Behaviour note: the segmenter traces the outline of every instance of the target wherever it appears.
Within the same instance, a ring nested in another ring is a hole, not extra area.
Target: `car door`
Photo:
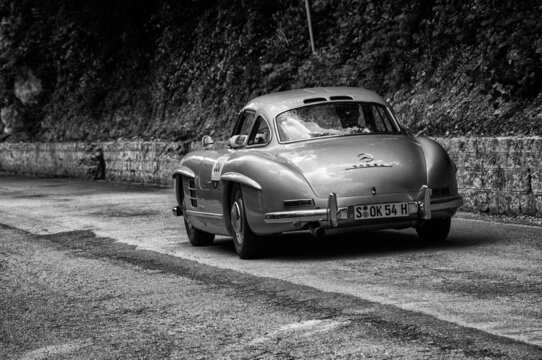
[[[231,149],[223,149],[225,150],[214,151],[204,158],[200,167],[199,176],[197,180],[200,191],[201,197],[205,199],[206,208],[201,211],[214,212],[212,213],[222,212],[221,198],[222,190],[222,184],[220,179],[224,165],[228,160],[236,151]],[[235,135],[249,135],[254,124],[256,116],[254,111],[246,110],[240,114],[232,136]]]

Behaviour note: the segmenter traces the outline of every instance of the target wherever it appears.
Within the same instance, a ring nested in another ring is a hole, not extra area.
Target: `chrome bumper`
[[[264,218],[265,223],[270,224],[304,223],[315,222],[327,222],[330,227],[337,227],[339,220],[348,220],[348,208],[344,207],[338,208],[336,193],[331,193],[328,198],[327,209],[320,209],[298,210],[265,213]],[[416,198],[420,200],[408,202],[409,208],[415,210],[416,219],[430,220],[432,212],[458,209],[463,203],[463,199],[459,196],[439,201],[431,201],[430,197],[431,189],[424,185],[417,194]]]
[[[463,204],[463,199],[459,196],[456,197],[442,200],[442,201],[438,200],[431,202],[431,211],[436,212],[436,211],[440,211],[452,209],[456,209],[462,206]]]

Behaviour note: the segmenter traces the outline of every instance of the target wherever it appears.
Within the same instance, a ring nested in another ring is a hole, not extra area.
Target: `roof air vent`
[[[345,96],[339,95],[341,96],[332,96],[331,95],[330,100],[334,101],[335,100],[353,100],[353,98],[349,96]]]
[[[328,101],[327,100],[326,98],[308,98],[310,99],[305,99],[303,102],[306,104],[318,102]]]

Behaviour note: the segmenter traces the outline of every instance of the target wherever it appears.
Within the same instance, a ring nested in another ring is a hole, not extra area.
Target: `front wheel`
[[[201,230],[194,228],[190,222],[188,222],[185,217],[184,222],[187,235],[190,242],[193,246],[207,246],[213,244],[215,235],[210,233],[205,232]]]
[[[246,213],[243,196],[239,185],[234,185],[232,192],[230,204],[230,219],[233,232],[233,240],[235,247],[237,253],[241,259],[253,259],[262,256],[264,248],[264,243],[263,238],[258,236],[252,232],[247,222]]]
[[[443,219],[431,219],[426,221],[422,224],[416,227],[417,234],[421,241],[429,243],[436,243],[445,241],[449,233],[451,222],[451,218],[445,218]]]
[[[215,235],[195,228],[191,223],[186,217],[186,205],[183,197],[181,205],[183,212],[183,216],[185,228],[188,238],[190,242],[193,246],[206,246],[211,245],[214,241]]]

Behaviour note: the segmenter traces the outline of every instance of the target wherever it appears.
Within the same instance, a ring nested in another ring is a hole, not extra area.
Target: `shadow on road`
[[[432,250],[439,251],[464,247],[478,246],[496,241],[490,234],[461,234],[451,235],[446,242],[438,243],[424,243],[419,240],[415,231],[411,229],[398,231],[391,230],[369,231],[363,231],[329,234],[322,238],[316,238],[307,233],[291,233],[280,236],[271,237],[267,240],[265,258],[276,258],[296,260],[310,260],[317,259],[326,260],[336,258],[359,258],[384,255],[389,254]],[[230,253],[235,256],[235,250],[231,238],[216,239],[214,247],[226,256]]]

